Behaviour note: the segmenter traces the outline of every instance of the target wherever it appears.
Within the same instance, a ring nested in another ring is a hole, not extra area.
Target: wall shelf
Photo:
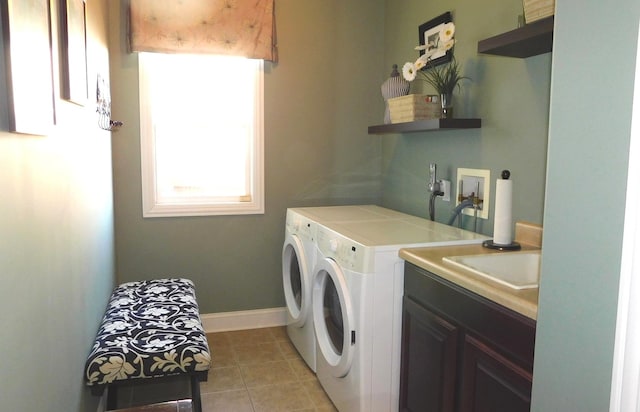
[[[445,130],[466,129],[481,128],[481,119],[475,118],[467,118],[465,119],[455,118],[453,119],[432,119],[401,123],[387,124],[372,126],[368,126],[368,134],[385,134],[400,133],[425,132]]]
[[[551,52],[552,48],[554,23],[554,17],[552,16],[547,18],[528,24],[520,28],[485,39],[478,42],[477,51],[479,53],[490,54],[510,57],[525,58],[545,53]]]

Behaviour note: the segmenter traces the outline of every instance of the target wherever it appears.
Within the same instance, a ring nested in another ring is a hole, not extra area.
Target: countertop
[[[464,288],[534,320],[537,320],[538,298],[538,288],[518,290],[497,284],[472,272],[443,261],[444,257],[450,256],[473,255],[496,253],[512,253],[514,252],[492,250],[479,245],[446,246],[427,248],[404,248],[399,251],[399,256],[404,260],[454,283]],[[540,244],[521,243],[522,251],[533,250],[540,250]],[[515,239],[518,240],[518,234]]]

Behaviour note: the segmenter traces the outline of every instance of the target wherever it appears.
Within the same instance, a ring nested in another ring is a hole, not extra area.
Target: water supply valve
[[[436,177],[437,171],[437,167],[435,163],[430,163],[429,166],[429,177],[428,190],[431,192],[441,192],[440,187],[441,181],[436,179],[438,178]]]

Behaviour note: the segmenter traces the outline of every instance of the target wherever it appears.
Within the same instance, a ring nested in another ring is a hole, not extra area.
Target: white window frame
[[[256,71],[255,87],[253,150],[250,187],[251,193],[250,199],[232,200],[220,198],[214,201],[201,201],[187,202],[183,201],[169,202],[159,201],[156,180],[156,170],[154,129],[152,107],[150,100],[150,87],[148,70],[153,69],[145,53],[138,53],[139,66],[140,126],[142,199],[143,217],[147,218],[160,217],[233,215],[254,214],[265,214],[264,199],[264,120],[263,116],[264,86],[264,64],[262,60],[258,60],[258,67]]]

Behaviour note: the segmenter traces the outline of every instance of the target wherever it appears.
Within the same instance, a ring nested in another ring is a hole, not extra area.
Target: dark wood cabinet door
[[[532,377],[531,373],[520,367],[507,359],[482,342],[467,334],[464,341],[460,412],[528,412],[530,408]]]
[[[458,328],[414,301],[410,298],[405,297],[403,308],[403,322],[400,403],[400,411],[407,412],[453,412],[455,408],[456,389],[457,351],[459,332]]]

